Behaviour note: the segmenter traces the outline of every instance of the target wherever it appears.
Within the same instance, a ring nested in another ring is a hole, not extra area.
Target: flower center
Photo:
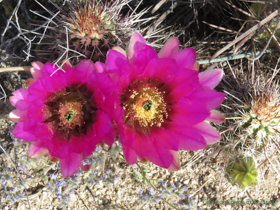
[[[157,126],[160,127],[161,125],[168,116],[166,105],[164,98],[164,91],[160,91],[155,84],[152,84],[147,81],[139,81],[137,80],[129,85],[120,96],[120,104],[123,108],[124,112],[123,113],[123,118],[126,124],[135,129],[139,131],[146,132],[149,127]]]
[[[143,102],[142,106],[146,111],[150,111],[152,107],[152,101],[148,100],[147,100]]]
[[[86,85],[74,85],[70,87],[67,87],[63,90],[51,95],[45,103],[46,107],[44,111],[46,120],[43,122],[48,124],[57,134],[69,140],[72,135],[79,135],[82,131],[82,133],[86,134],[89,127],[92,126],[94,120],[96,108],[92,98],[92,92],[88,91]]]

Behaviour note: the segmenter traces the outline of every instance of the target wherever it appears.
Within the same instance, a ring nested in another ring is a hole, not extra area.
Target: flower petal
[[[177,136],[173,134],[167,130],[166,130],[162,127],[155,127],[157,128],[150,129],[150,138],[154,138],[157,143],[162,147],[166,149],[172,150],[176,150],[177,151],[179,147],[179,142],[176,138]]]
[[[135,164],[137,160],[137,156],[135,152],[136,151],[134,151],[128,147],[125,147],[124,145],[123,149],[123,153],[128,164]]]
[[[170,155],[171,153],[173,157],[173,161],[168,169],[168,170],[172,172],[180,170],[181,166],[180,165],[180,161],[179,156],[177,151],[170,150],[169,153],[170,151]]]
[[[182,98],[191,94],[195,89],[199,87],[198,82],[198,73],[197,71],[189,70],[185,70],[185,71],[178,75],[178,79],[174,80],[173,83],[169,84],[170,87],[175,88],[167,95],[166,100],[171,101],[178,101]]]
[[[161,147],[156,143],[154,143],[154,145],[155,151],[149,153],[148,152],[146,157],[152,162],[157,165],[163,168],[169,168],[171,164],[173,161],[173,157],[167,149]]]
[[[193,102],[195,101],[199,103],[204,103],[211,111],[211,109],[215,109],[219,106],[220,106],[224,99],[226,95],[226,94],[212,90],[208,89],[200,88],[198,88],[190,95],[186,97],[187,99],[192,101]]]
[[[128,52],[128,58],[129,60],[134,59],[135,53],[136,52],[142,50],[143,46],[147,45],[146,44],[145,40],[144,39],[140,33],[136,32],[135,31],[131,38],[129,45]]]
[[[71,68],[67,69],[67,74],[65,75],[67,82],[67,86],[76,85],[82,85],[87,81],[89,72],[89,69],[84,69],[82,72],[81,68],[78,72],[75,68]]]
[[[154,147],[152,141],[147,135],[139,133],[137,133],[133,130],[129,128],[125,128],[125,138],[123,142],[123,147],[129,147],[135,151],[137,155],[138,156],[142,159],[144,159],[147,155],[147,153],[154,151]]]
[[[40,146],[41,145],[36,143],[38,142],[32,142],[27,152],[28,157],[33,158],[39,158],[47,154],[48,154],[48,152],[47,148]]]
[[[70,153],[64,158],[62,160],[61,158],[59,163],[61,168],[61,172],[64,177],[67,178],[71,176],[76,173],[79,169],[81,162],[81,154],[74,153]]]
[[[44,68],[44,64],[39,61],[34,61],[36,62],[32,62],[31,64],[33,67],[30,71],[32,75],[35,80],[40,77],[43,77]]]
[[[218,85],[221,80],[223,76],[223,70],[221,69],[215,69],[211,70],[207,70],[203,72],[199,73],[199,79],[200,85],[205,86],[211,89],[213,89]]]
[[[90,60],[85,60],[87,59],[80,61],[77,67],[75,68],[79,71],[87,71],[91,73],[95,71],[96,71],[95,64]]]
[[[173,56],[171,57],[175,59],[179,67],[180,66],[182,68],[193,69],[196,61],[196,54],[194,49],[192,48],[187,48],[178,52]]]
[[[205,148],[207,145],[206,141],[197,129],[190,127],[184,127],[174,123],[165,123],[168,130],[169,130],[178,136],[177,137],[177,138],[179,142],[179,148],[185,150],[194,151]]]
[[[221,139],[221,137],[218,131],[208,123],[206,122],[202,122],[198,124],[193,126],[195,128],[201,132],[199,133],[203,136],[207,143],[207,145],[209,145],[213,144],[217,142]]]
[[[31,126],[27,120],[25,120],[17,123],[17,124],[14,128],[13,133],[14,137],[19,138],[17,139],[22,139],[28,142],[31,141],[35,141],[39,139],[34,135],[34,130],[36,130],[36,126]]]
[[[174,37],[172,37],[167,40],[167,41],[163,46],[158,54],[158,57],[161,58],[166,58],[171,57],[179,51],[179,42],[178,38]]]
[[[115,73],[121,75],[121,74],[129,72],[130,70],[131,69],[127,68],[129,66],[129,62],[127,58],[124,55],[117,51],[113,50],[109,50],[107,54],[107,58],[105,63],[106,69],[108,72],[109,73]]]
[[[102,73],[106,71],[106,69],[105,64],[100,62],[96,62],[95,65],[95,67],[99,73]]]
[[[102,137],[108,132],[112,125],[110,118],[102,111],[99,110],[95,112],[95,121],[94,125],[96,132],[96,134],[100,137]]]
[[[14,95],[9,98],[9,99],[12,105],[16,107],[18,109],[22,111],[27,110],[30,104],[29,100],[28,102],[27,99],[28,91],[26,89],[22,88],[17,90],[12,93]]]
[[[81,154],[83,153],[87,154],[91,154],[94,150],[96,145],[92,146],[91,145],[91,140],[94,136],[95,138],[95,133],[94,129],[88,129],[87,133],[86,135],[82,133],[73,137],[72,135],[68,142],[68,151],[72,153],[72,152]],[[98,144],[100,142],[99,140]]]
[[[127,57],[127,53],[125,52],[126,51],[121,48],[122,47],[115,46],[113,47],[112,48],[112,49],[117,51],[124,55],[126,57]]]
[[[225,118],[223,114],[216,110],[211,110],[210,113],[211,113],[209,117],[208,117],[205,119],[213,122],[219,124],[223,123],[225,120]]]
[[[116,131],[112,126],[107,133],[102,137],[101,136],[101,141],[102,141],[108,145],[111,146],[114,142],[116,135]]]
[[[12,121],[17,123],[19,122],[27,119],[27,111],[21,111],[17,109],[16,109],[12,111],[11,111],[8,116],[8,119]]]
[[[46,63],[44,66],[44,71],[48,74],[50,75],[58,69],[59,68],[55,65],[50,63]],[[58,70],[57,72],[59,72]]]
[[[51,140],[47,142],[49,143],[45,145],[48,149],[50,154],[53,156],[62,159],[60,158],[65,158],[68,154],[68,139],[66,139],[56,134],[54,135],[53,135]]]
[[[153,60],[154,59],[158,58],[156,51],[151,47],[147,45],[146,45],[142,47],[142,49],[134,53],[133,64],[137,66],[138,67],[134,68],[135,72],[136,72],[138,76],[138,74],[142,74],[147,64]]]
[[[187,126],[193,125],[205,120],[206,118],[210,116],[210,112],[208,110],[206,105],[198,101],[190,101],[185,103],[181,102],[176,103],[178,104],[174,104],[170,107],[169,118],[175,123],[177,123],[182,125]]]

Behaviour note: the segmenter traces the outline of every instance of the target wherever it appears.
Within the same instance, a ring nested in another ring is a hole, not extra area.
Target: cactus
[[[245,109],[242,115],[242,119],[239,123],[246,131],[249,138],[255,140],[258,145],[262,145],[264,141],[266,142],[271,138],[272,138],[279,133],[278,131],[280,127],[280,121],[279,117],[280,105],[277,103],[275,103],[276,99],[275,97],[263,95],[259,95],[253,100],[252,105]]]
[[[251,186],[253,187],[258,183],[257,179],[258,175],[258,171],[254,160],[252,157],[248,157],[240,156],[238,157],[233,159],[229,161],[229,163],[226,168],[226,177],[228,181],[234,185],[237,185],[239,188],[244,189],[247,187]]]

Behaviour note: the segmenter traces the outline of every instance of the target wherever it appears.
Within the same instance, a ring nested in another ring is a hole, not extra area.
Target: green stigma
[[[147,100],[143,102],[142,107],[147,111],[151,110],[152,106],[152,101],[148,100]]]
[[[68,121],[66,122],[70,122],[69,123],[73,120],[74,117],[74,113],[73,110],[68,111],[63,117]]]

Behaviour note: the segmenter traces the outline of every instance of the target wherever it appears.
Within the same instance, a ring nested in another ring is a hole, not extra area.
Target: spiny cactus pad
[[[254,187],[257,183],[257,178],[258,174],[257,167],[256,167],[254,159],[250,157],[239,156],[239,157],[233,159],[229,161],[229,163],[226,168],[226,173],[227,171],[226,177],[231,184],[236,185],[240,188],[243,189],[250,186]]]

